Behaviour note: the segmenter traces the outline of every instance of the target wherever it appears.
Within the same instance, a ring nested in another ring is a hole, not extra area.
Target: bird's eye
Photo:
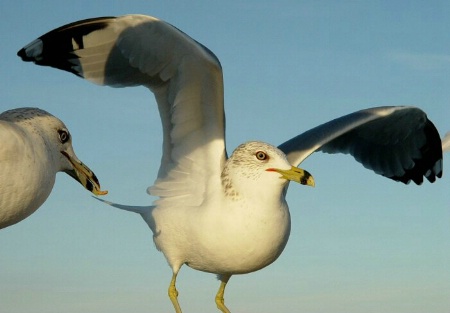
[[[70,135],[67,130],[60,130],[58,131],[59,135],[59,138],[60,142],[64,144],[65,143],[70,139]]]
[[[268,158],[268,157],[266,153],[262,151],[257,151],[255,155],[258,160],[267,160]]]

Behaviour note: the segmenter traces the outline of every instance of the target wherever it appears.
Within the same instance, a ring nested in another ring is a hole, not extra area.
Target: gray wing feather
[[[422,110],[414,107],[381,107],[362,110],[336,119],[314,128],[287,141],[278,147],[286,153],[288,160],[294,165],[298,165],[311,154],[316,151],[320,151],[332,154],[338,153],[349,154],[365,167],[372,170],[376,173],[401,182],[408,183],[412,180],[417,184],[421,184],[424,176],[431,182],[435,181],[436,177],[442,177],[442,146],[439,134],[433,124]]]

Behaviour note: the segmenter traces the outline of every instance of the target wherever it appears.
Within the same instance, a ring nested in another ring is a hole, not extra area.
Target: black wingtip
[[[55,29],[43,35],[18,51],[17,54],[24,62],[33,62],[38,65],[45,66],[49,66],[70,72],[78,76],[82,76],[77,67],[78,63],[77,61],[78,57],[74,52],[79,49],[83,49],[83,37],[94,31],[107,27],[109,20],[116,17],[100,17],[98,18],[92,18],[70,23]]]
[[[23,48],[17,52],[17,56],[19,56],[22,60],[23,61],[27,62],[32,61],[32,59],[28,57],[27,57],[25,48]]]
[[[430,183],[434,183],[436,179],[442,177],[443,167],[443,160],[442,144],[440,136],[436,128],[432,122],[428,118],[423,130],[425,134],[426,140],[425,144],[420,150],[422,157],[419,159],[415,159],[415,164],[413,168],[409,169],[405,169],[405,175],[388,177],[394,180],[407,184],[411,181],[419,185],[423,184],[423,177],[426,177]]]

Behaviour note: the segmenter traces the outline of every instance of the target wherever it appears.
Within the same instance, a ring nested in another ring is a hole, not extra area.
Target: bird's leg
[[[176,313],[182,313],[179,303],[177,299],[178,295],[178,292],[175,285],[176,281],[177,273],[173,273],[172,279],[169,286],[168,293],[170,299],[174,307]]]
[[[226,285],[231,276],[232,275],[220,275],[221,284],[215,298],[215,300],[217,307],[221,312],[226,313],[230,313],[230,312],[224,303],[224,294]]]

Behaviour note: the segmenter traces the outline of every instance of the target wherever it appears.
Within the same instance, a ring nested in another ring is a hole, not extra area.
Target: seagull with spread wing
[[[138,15],[127,15],[119,17],[102,17],[78,21],[53,30],[30,43],[17,53],[24,60],[70,72],[96,84],[116,87],[145,86],[155,94],[163,128],[162,159],[157,179],[147,192],[160,198],[152,206],[139,208],[115,205],[122,208],[140,213],[151,229],[156,246],[165,256],[173,272],[168,293],[176,312],[182,312],[177,299],[176,276],[184,263],[194,269],[217,274],[221,284],[215,299],[218,308],[223,312],[229,312],[224,302],[225,287],[231,276],[256,271],[274,262],[283,251],[290,234],[290,216],[285,197],[290,180],[312,186],[314,181],[311,175],[297,166],[315,151],[350,154],[362,165],[378,174],[400,182],[421,184],[424,177],[431,182],[442,176],[442,146],[439,133],[423,111],[414,107],[379,107],[362,110],[330,121],[295,137],[276,147],[266,143],[254,141],[242,144],[228,157],[225,145],[224,93],[221,63],[210,50],[170,24],[150,16]]]

